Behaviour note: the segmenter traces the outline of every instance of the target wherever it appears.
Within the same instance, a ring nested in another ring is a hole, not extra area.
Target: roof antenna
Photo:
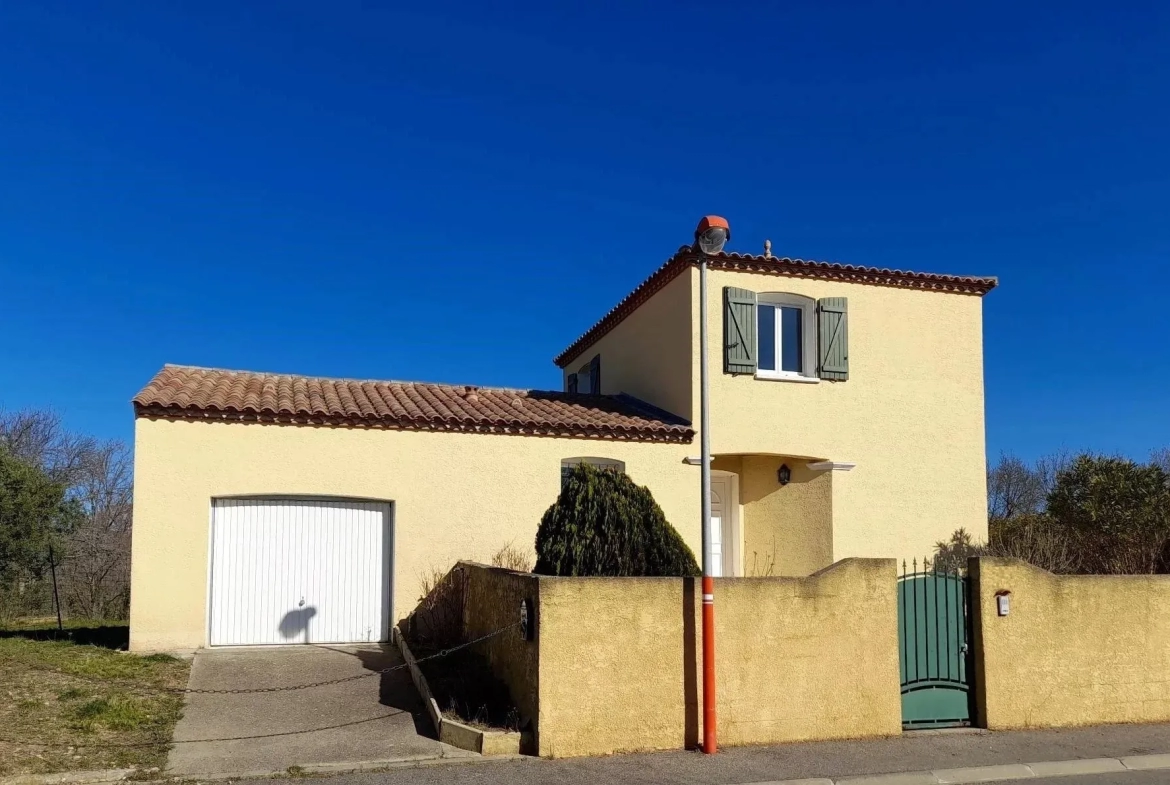
[[[770,239],[766,239],[764,242],[764,254],[765,258],[772,258],[772,253],[771,249],[772,245]]]

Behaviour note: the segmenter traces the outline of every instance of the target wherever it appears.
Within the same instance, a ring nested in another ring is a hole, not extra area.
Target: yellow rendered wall
[[[607,394],[628,393],[687,420],[697,420],[697,414],[692,414],[691,381],[691,343],[693,336],[691,321],[691,281],[694,271],[687,269],[655,294],[613,329],[575,358],[563,370],[564,376],[577,371],[597,354],[601,356],[602,393]]]
[[[832,559],[854,556],[907,558],[931,556],[935,544],[962,526],[980,540],[987,536],[981,297],[850,283],[715,270],[709,272],[712,450],[715,455],[766,454],[855,462],[855,470],[834,472],[832,479]],[[844,382],[799,383],[723,374],[723,289],[726,285],[761,292],[789,292],[813,298],[848,297],[850,379]],[[692,385],[697,408],[700,370],[696,348]],[[696,285],[691,312],[698,347],[698,290]]]
[[[895,567],[893,560],[848,560],[806,578],[732,578],[715,580],[718,733],[721,745],[730,745],[893,735],[901,733]],[[566,757],[638,750],[675,749],[696,745],[701,724],[701,655],[698,582],[694,579],[648,578],[540,578],[539,611],[539,714],[537,726],[540,756]]]
[[[697,554],[700,549],[698,480],[695,468],[682,463],[691,445],[500,435],[443,433],[253,424],[137,419],[135,434],[135,496],[131,586],[131,647],[136,650],[191,649],[207,645],[208,560],[211,501],[214,497],[261,494],[353,497],[393,501],[393,620],[411,611],[419,597],[419,577],[434,567],[446,569],[462,558],[486,562],[506,542],[531,550],[540,518],[559,493],[561,459],[586,456],[620,459],[634,482],[649,486],[670,521]]]
[[[993,729],[1057,727],[1113,723],[1170,722],[1170,576],[1058,576],[1017,560],[980,558],[971,571],[978,603],[975,624],[977,711],[980,721]],[[1010,590],[1009,615],[998,617],[995,594]]]
[[[742,507],[744,575],[806,576],[833,563],[833,472],[813,472],[802,459],[748,455],[740,459],[740,500]],[[791,469],[791,481],[783,487],[778,483],[778,470],[782,464]]]
[[[465,641],[475,640],[516,624],[522,602],[528,601],[532,608],[531,624],[536,625],[540,585],[538,576],[478,564],[462,563],[457,568],[463,577],[465,589],[463,628]],[[538,650],[536,642],[525,638],[517,627],[492,637],[477,646],[475,651],[487,659],[495,675],[508,686],[510,694],[520,716],[520,730],[528,731],[534,727],[538,711]],[[522,749],[526,755],[536,750]]]

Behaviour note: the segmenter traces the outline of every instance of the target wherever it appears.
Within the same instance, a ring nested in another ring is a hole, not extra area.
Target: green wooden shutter
[[[755,374],[757,365],[756,318],[756,295],[753,291],[724,286],[724,372],[731,374]]]
[[[818,327],[818,376],[823,379],[837,381],[844,381],[848,379],[848,334],[847,297],[821,298],[817,303]]]
[[[570,393],[578,393],[578,379],[576,373],[570,373],[567,378],[567,391]]]
[[[600,355],[596,355],[590,362],[589,366],[590,388],[590,393],[594,395],[601,395],[601,370]]]

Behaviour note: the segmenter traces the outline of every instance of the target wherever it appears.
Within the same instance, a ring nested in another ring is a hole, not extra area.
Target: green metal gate
[[[969,648],[968,580],[962,574],[938,571],[924,562],[921,572],[915,559],[910,572],[903,561],[903,573],[898,582],[899,657],[900,663],[903,729],[966,727],[971,724],[973,692],[971,688],[973,671]]]

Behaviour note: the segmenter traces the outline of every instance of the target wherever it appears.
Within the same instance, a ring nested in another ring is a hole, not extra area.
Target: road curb
[[[914,771],[829,778],[803,778],[750,783],[744,785],[964,785],[1130,771],[1170,770],[1170,752],[1117,758],[1097,758]],[[214,781],[287,777],[307,774],[324,776],[363,772],[448,765],[474,765],[497,762],[537,761],[541,759],[522,755],[416,757],[308,765],[282,770],[204,774],[162,775],[155,782],[172,782],[176,780]],[[119,769],[0,777],[0,785],[92,785],[122,781],[135,772],[130,769]]]
[[[1170,753],[1111,758],[1078,759],[1021,764],[1008,764],[840,777],[835,779],[825,778],[783,780],[749,785],[969,785],[1041,778],[1052,778],[1093,774],[1170,769]]]
[[[1007,764],[976,767],[965,767],[932,771],[939,783],[944,783],[948,785],[958,785],[962,783],[974,783],[991,782],[1027,778],[1033,776],[1032,770],[1026,764]]]
[[[252,779],[275,779],[309,775],[329,776],[384,771],[407,768],[420,768],[436,766],[474,765],[501,762],[533,761],[538,759],[522,755],[486,755],[469,754],[445,756],[415,756],[376,760],[299,765],[280,770],[260,770],[195,774],[195,773],[172,774],[164,772],[159,781],[218,781]],[[54,783],[21,783],[18,785],[54,785]],[[1,780],[0,785],[9,785]]]
[[[64,772],[45,774],[31,774],[0,777],[0,785],[87,785],[91,783],[101,783],[118,782],[135,773],[135,769],[110,769],[108,770],[88,770]]]
[[[845,777],[835,780],[834,783],[848,783],[848,785],[938,785],[939,781],[931,771],[914,771],[908,772],[893,773],[876,775],[864,775]]]
[[[1149,754],[1151,755],[1129,756],[1120,758],[1123,765],[1127,768],[1133,770],[1148,770],[1170,768],[1170,754]]]
[[[300,767],[304,773],[321,774],[340,774],[383,770],[401,768],[414,768],[450,765],[474,765],[497,762],[535,761],[533,757],[516,754],[503,754],[501,755],[481,755],[426,757],[380,761],[368,761],[351,763],[323,764]],[[272,776],[288,772],[274,772]]]
[[[1089,774],[1123,772],[1129,769],[1117,758],[1100,758],[1079,760],[1059,761],[1029,764],[1035,775],[1041,777],[1056,777]]]

